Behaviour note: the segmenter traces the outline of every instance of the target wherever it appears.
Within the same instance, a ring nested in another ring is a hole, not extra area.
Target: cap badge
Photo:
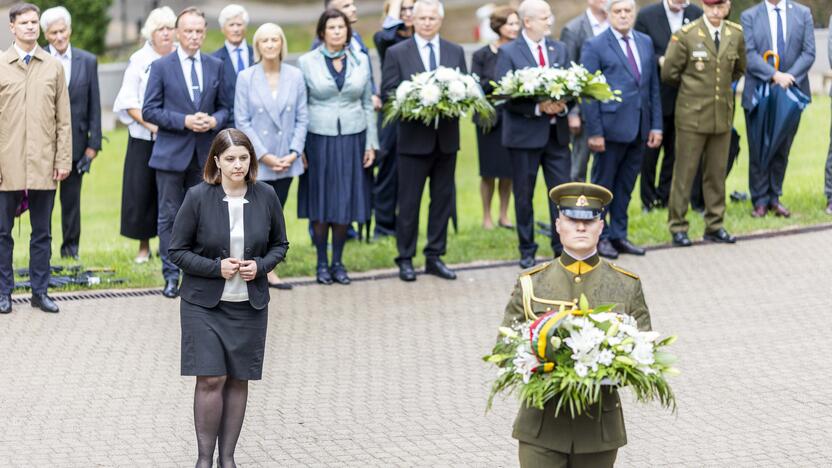
[[[589,206],[588,200],[587,199],[585,195],[581,195],[577,200],[576,205],[576,207],[584,207]]]

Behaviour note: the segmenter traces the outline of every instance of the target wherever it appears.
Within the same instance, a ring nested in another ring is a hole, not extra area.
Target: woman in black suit
[[[197,467],[212,467],[214,447],[219,443],[219,461],[221,466],[234,466],[234,452],[244,418],[247,399],[248,381],[261,379],[266,334],[269,293],[267,275],[285,256],[288,247],[281,205],[272,187],[256,180],[257,162],[251,142],[241,130],[223,129],[213,141],[204,170],[204,182],[189,190],[175,220],[169,251],[170,258],[184,273],[181,291],[181,372],[183,376],[196,376],[194,415],[198,446]]]
[[[488,132],[477,126],[477,136],[481,182],[480,189],[483,207],[483,228],[491,230],[494,226],[491,213],[491,202],[495,189],[495,180],[500,179],[498,188],[500,204],[499,209],[500,214],[498,223],[502,227],[513,228],[508,218],[509,201],[512,189],[512,167],[508,151],[501,143],[501,123],[499,119]],[[498,40],[481,48],[474,53],[472,59],[472,73],[479,77],[480,84],[486,94],[490,94],[493,88],[489,82],[498,80],[502,77],[495,76],[495,72],[498,50],[500,46],[517,38],[520,28],[519,18],[515,10],[509,6],[502,6],[495,9],[490,18],[490,28],[500,36]],[[498,117],[502,111],[498,110]]]

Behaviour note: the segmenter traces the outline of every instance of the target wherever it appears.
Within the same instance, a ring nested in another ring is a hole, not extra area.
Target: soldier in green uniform
[[[703,0],[704,16],[690,23],[672,35],[661,69],[662,82],[680,87],[675,108],[676,140],[676,156],[671,187],[668,218],[673,244],[677,246],[690,246],[686,216],[690,200],[691,188],[701,160],[702,168],[702,191],[705,204],[705,240],[724,243],[733,243],[737,240],[723,228],[725,208],[725,183],[734,111],[734,93],[731,84],[743,76],[746,66],[745,44],[741,26],[724,19],[730,11],[730,0]]]
[[[559,258],[522,272],[505,312],[503,326],[510,326],[518,321],[532,320],[538,315],[565,305],[569,307],[578,302],[582,294],[586,296],[591,307],[616,303],[616,311],[632,315],[642,330],[650,330],[650,317],[638,276],[600,258],[597,252],[597,246],[604,224],[602,213],[614,196],[606,188],[593,184],[576,182],[559,185],[551,190],[550,197],[560,210],[556,225],[564,250]],[[573,418],[568,411],[561,411],[556,418],[554,401],[549,402],[542,410],[521,406],[514,425],[513,435],[519,442],[519,458],[521,467],[574,468],[596,468],[613,467],[618,448],[626,445],[626,435],[620,400],[617,391],[612,387],[605,387],[600,408],[593,405],[589,411]]]

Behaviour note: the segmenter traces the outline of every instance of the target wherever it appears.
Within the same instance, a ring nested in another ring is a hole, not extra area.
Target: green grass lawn
[[[122,169],[127,133],[122,129],[107,134],[109,141],[85,178],[82,196],[81,262],[87,267],[113,267],[116,271],[115,277],[126,279],[128,287],[153,287],[161,285],[160,262],[156,257],[149,264],[137,265],[131,263],[137,249],[137,242],[119,236]],[[729,204],[725,225],[730,232],[738,234],[829,222],[830,218],[823,213],[825,202],[823,191],[824,163],[829,142],[830,110],[829,97],[818,97],[806,112],[792,150],[784,190],[783,202],[793,210],[791,219],[774,218],[751,219],[750,202]],[[481,230],[482,213],[480,206],[477,152],[473,126],[466,122],[462,125],[463,143],[457,166],[459,233],[450,232],[446,261],[451,264],[479,260],[518,259],[516,234],[503,228],[490,231]],[[295,182],[285,210],[289,238],[291,245],[287,259],[278,271],[285,277],[313,275],[316,257],[307,232],[307,222],[296,218],[296,186]],[[369,244],[350,241],[345,252],[345,263],[351,272],[392,267],[396,252],[393,238]],[[642,214],[636,186],[630,209],[630,238],[637,244],[658,244],[670,242],[666,224],[667,210]],[[746,192],[748,166],[743,118],[737,118],[743,146],[739,161],[729,177],[727,191],[739,190]],[[29,215],[24,215],[21,223],[14,228],[15,250],[15,267],[25,267],[28,261]],[[75,264],[57,259],[60,243],[60,211],[57,199],[53,217],[53,253],[56,264]],[[534,202],[537,220],[546,220],[546,190],[541,176]],[[701,216],[691,211],[691,238],[700,238],[704,229]],[[422,225],[419,249],[423,248],[428,197],[424,196],[422,210]],[[547,239],[538,236],[541,257],[551,255]],[[419,265],[424,259],[418,256],[415,260]],[[155,239],[152,243],[155,252],[157,243]]]

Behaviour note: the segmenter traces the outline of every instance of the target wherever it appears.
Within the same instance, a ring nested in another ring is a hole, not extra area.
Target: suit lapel
[[[411,69],[416,70],[404,79],[409,80],[413,74],[422,72],[427,70],[421,58],[421,55],[415,37],[410,39],[409,48],[410,49],[409,58],[411,62]]]
[[[665,42],[669,42],[671,37],[673,33],[666,13],[664,5],[661,6],[663,7],[659,10],[660,14],[657,22],[658,26],[662,29],[661,33],[663,38]],[[684,24],[684,18],[683,21]]]
[[[584,12],[582,17],[581,26],[583,37],[582,43],[589,39],[594,37],[594,34],[592,26],[586,12]]]
[[[538,60],[532,54],[525,39],[522,34],[516,39],[517,43],[520,48],[521,52],[526,58],[532,67],[538,67],[539,65]]]
[[[703,43],[710,53],[717,57],[716,46],[704,21],[708,21],[703,18],[699,25],[697,29],[697,36]]]
[[[71,95],[73,93],[81,80],[80,79],[85,71],[82,65],[79,54],[73,49],[72,51],[71,66],[68,89]]]
[[[786,38],[785,36],[786,51],[780,52],[782,62],[784,57],[789,56],[788,52],[794,48],[793,38],[800,40],[794,33],[796,26],[796,17],[794,13],[792,3],[787,1],[788,2],[784,2],[786,19]]]
[[[762,54],[769,50],[773,49],[771,33],[771,27],[769,19],[768,11],[764,3],[760,3],[758,6],[757,19],[756,23],[761,26],[760,30],[764,39],[760,44],[762,47],[759,49]]]
[[[262,67],[258,67],[254,70],[252,87],[256,90],[256,94],[259,100],[259,106],[265,109],[271,119],[278,128],[280,128],[280,121],[279,117],[282,106],[276,105],[283,93],[281,93],[281,86],[278,86],[278,99],[276,100],[271,97],[271,89],[268,83],[268,80]],[[285,78],[281,75],[281,81]]]
[[[550,67],[557,68],[564,68],[568,66],[561,57],[559,57],[553,41],[547,38],[545,41],[547,51],[547,55]]]

